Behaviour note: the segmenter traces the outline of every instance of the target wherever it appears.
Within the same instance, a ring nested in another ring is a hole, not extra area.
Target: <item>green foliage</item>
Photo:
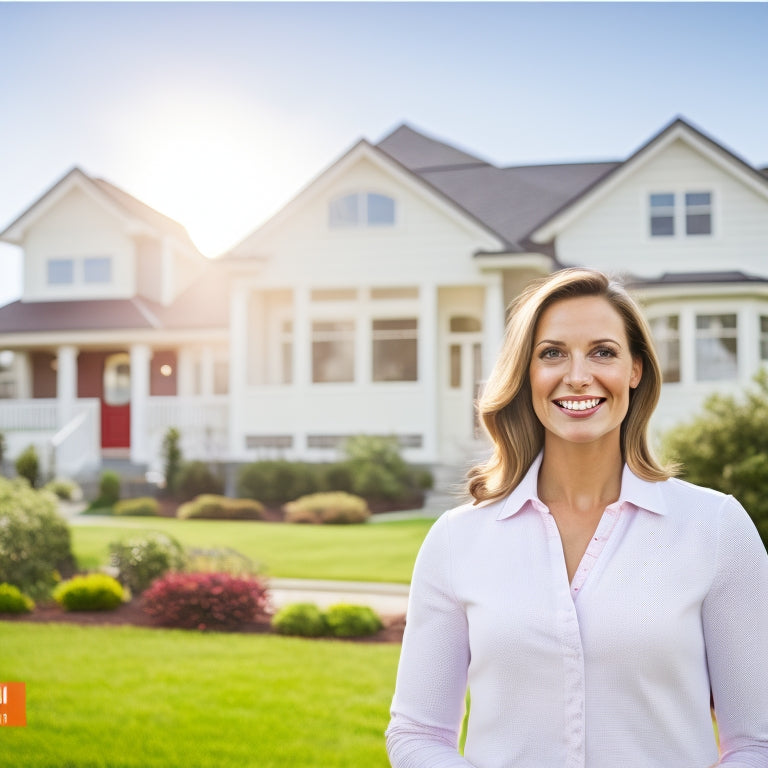
[[[370,607],[366,606],[347,604],[337,604],[330,607],[324,615],[331,635],[335,637],[343,637],[348,638],[369,636],[379,631],[383,626],[380,618]]]
[[[139,594],[148,588],[153,581],[171,571],[182,570],[187,563],[183,547],[176,539],[168,534],[151,532],[142,536],[123,541],[112,542],[109,546],[111,565],[117,569],[118,579],[135,594]]]
[[[16,614],[27,613],[33,610],[35,606],[34,601],[26,595],[23,594],[16,586],[3,582],[0,586],[0,613]]]
[[[163,439],[162,448],[162,454],[164,461],[165,486],[167,494],[175,496],[179,471],[180,471],[183,457],[180,445],[180,433],[178,429],[174,427],[170,427],[166,432]]]
[[[253,462],[241,467],[238,474],[236,486],[237,495],[244,498],[256,499],[269,507],[278,507],[287,502],[321,489],[320,468],[316,465],[300,462],[290,462],[283,460]]]
[[[733,495],[744,505],[756,524],[764,543],[768,546],[768,371],[763,370],[755,379],[756,387],[747,390],[741,399],[717,394],[712,396],[705,402],[702,413],[689,422],[666,433],[663,443],[664,455],[681,463],[685,480]]]
[[[341,524],[361,523],[366,521],[371,514],[365,499],[345,492],[326,492],[307,495],[284,505],[285,516],[286,522],[303,523],[318,523]]]
[[[30,445],[19,454],[15,461],[15,468],[18,476],[26,479],[32,488],[38,487],[40,480],[40,464],[37,450],[34,445]]]
[[[67,611],[91,611],[114,610],[124,601],[124,590],[120,583],[110,575],[94,573],[75,577],[58,585],[53,594],[54,599]]]
[[[265,516],[264,505],[252,499],[233,499],[225,496],[209,494],[203,494],[180,506],[177,511],[177,517],[181,519],[218,519],[241,520],[263,520]]]
[[[224,489],[224,482],[221,476],[212,470],[209,465],[201,461],[183,462],[178,472],[175,483],[175,498],[183,502],[194,498],[202,494],[222,494]]]
[[[6,438],[4,433],[0,432],[0,472],[4,472],[4,467],[7,450],[7,443]]]
[[[12,584],[35,599],[46,598],[59,578],[59,573],[68,574],[72,572],[74,565],[70,539],[70,531],[66,522],[58,513],[55,498],[50,493],[34,491],[25,480],[19,479],[11,481],[0,477],[0,581]]]
[[[127,499],[116,502],[113,507],[113,514],[117,516],[158,516],[160,510],[158,500],[152,497],[138,497]]]
[[[311,603],[294,603],[283,607],[273,617],[271,623],[273,629],[280,634],[307,637],[320,637],[327,634],[328,628],[324,615],[317,606]]]
[[[89,506],[90,509],[110,509],[120,500],[121,484],[121,480],[119,475],[115,471],[109,470],[104,470],[100,476],[98,497]]]
[[[44,490],[50,491],[59,499],[65,501],[79,501],[82,497],[82,491],[80,487],[75,481],[65,478],[54,478],[44,485]]]
[[[187,548],[186,553],[186,564],[185,569],[189,572],[208,573],[206,572],[223,573],[237,576],[246,575],[258,575],[261,569],[252,559],[230,547],[219,547],[217,548]]]

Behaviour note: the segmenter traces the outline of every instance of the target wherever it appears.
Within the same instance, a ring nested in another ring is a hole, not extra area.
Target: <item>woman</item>
[[[471,472],[469,488],[475,502],[445,513],[432,527],[417,557],[387,743],[394,768],[706,768],[714,764],[742,768],[768,768],[768,557],[750,518],[734,498],[678,480],[655,459],[646,439],[648,423],[659,396],[661,376],[645,320],[627,292],[598,272],[569,268],[531,285],[512,306],[502,351],[478,407],[494,447],[491,459]],[[468,687],[472,699],[463,758],[456,749]],[[719,728],[720,755],[712,729],[709,695],[713,696]]]

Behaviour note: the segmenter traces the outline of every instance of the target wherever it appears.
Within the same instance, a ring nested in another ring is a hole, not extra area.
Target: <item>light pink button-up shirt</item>
[[[644,482],[624,468],[620,500],[607,507],[571,585],[568,581],[560,537],[554,520],[536,494],[540,455],[518,487],[507,498],[481,507],[463,506],[444,514],[430,530],[416,561],[387,745],[394,768],[705,768],[717,764],[738,768],[768,768],[768,556],[746,511],[731,497],[674,479],[661,483]],[[468,685],[471,707],[464,758],[456,750]],[[710,685],[715,699],[722,753],[719,758],[710,716]]]

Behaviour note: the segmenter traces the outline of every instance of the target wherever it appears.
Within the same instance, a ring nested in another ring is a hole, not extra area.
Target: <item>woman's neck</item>
[[[577,444],[545,439],[543,459],[539,472],[538,483],[539,498],[548,506],[563,505],[575,512],[589,512],[597,508],[602,509],[619,499],[623,466],[619,444],[609,447],[602,441],[592,444]]]

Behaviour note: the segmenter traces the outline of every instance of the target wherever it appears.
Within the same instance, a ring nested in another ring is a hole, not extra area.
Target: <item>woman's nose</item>
[[[580,389],[589,385],[593,380],[586,361],[576,358],[572,358],[568,369],[564,378],[564,382],[568,385],[576,389]]]

